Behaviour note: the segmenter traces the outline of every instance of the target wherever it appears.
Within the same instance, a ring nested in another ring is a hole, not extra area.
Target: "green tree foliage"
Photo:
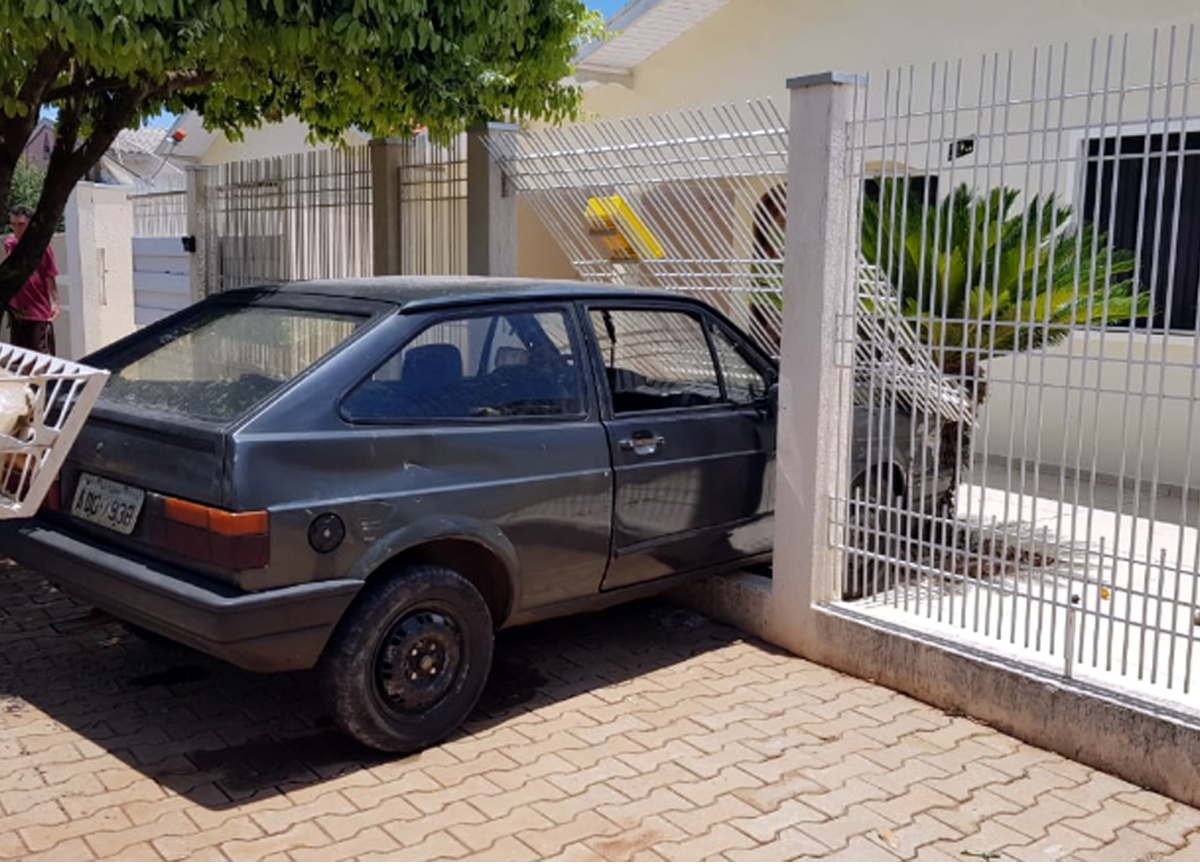
[[[474,121],[539,119],[556,122],[575,117],[580,99],[576,88],[563,83],[578,41],[600,33],[600,15],[588,11],[581,0],[6,0],[0,4],[0,200],[7,199],[20,156],[44,105],[58,108],[57,137],[36,215],[15,253],[0,266],[0,302],[7,303],[39,260],[75,183],[99,160],[121,129],[166,111],[200,110],[208,124],[235,138],[243,128],[293,115],[307,122],[317,138],[333,139],[352,125],[372,136],[402,135],[422,125],[441,141]]]
[[[25,159],[21,159],[14,170],[8,196],[3,203],[3,214],[7,214],[9,208],[16,206],[24,206],[32,209],[36,207],[44,183],[45,171],[34,164]]]

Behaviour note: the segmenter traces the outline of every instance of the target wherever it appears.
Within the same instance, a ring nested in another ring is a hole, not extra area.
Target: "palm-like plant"
[[[1136,290],[1134,254],[1111,248],[1106,236],[1090,225],[1073,223],[1071,207],[1060,205],[1053,196],[1032,199],[1023,212],[1012,212],[1020,192],[1002,187],[976,197],[964,183],[938,204],[909,199],[897,183],[885,179],[877,199],[865,199],[861,236],[862,257],[884,273],[904,315],[945,373],[963,376],[980,403],[984,398],[981,363],[997,355],[1034,350],[1064,340],[1074,328],[1123,323],[1151,314],[1150,293]]]

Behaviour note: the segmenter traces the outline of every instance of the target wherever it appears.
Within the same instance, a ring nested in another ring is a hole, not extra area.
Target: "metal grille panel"
[[[369,153],[366,147],[337,148],[224,164],[214,167],[209,194],[211,274],[217,291],[257,284],[304,279],[368,276],[372,275],[372,191]]]
[[[530,204],[585,280],[664,288],[702,297],[725,311],[768,346],[777,349],[780,332],[783,224],[786,210],[787,128],[771,100],[754,100],[744,104],[488,137],[487,148]]]
[[[1196,465],[1200,359],[1196,299],[1200,284],[1200,148],[1194,30],[1169,30],[1146,42],[1125,37],[960,62],[888,71],[859,90],[849,181],[862,190],[862,208],[852,219],[870,275],[860,281],[859,309],[844,331],[859,369],[894,351],[893,332],[906,330],[941,370],[941,382],[964,394],[975,417],[921,414],[882,389],[880,376],[857,376],[856,445],[869,451],[865,465],[879,468],[856,487],[847,476],[839,512],[849,557],[846,596],[875,615],[1020,658],[1087,682],[1175,702],[1195,703],[1194,649],[1200,628]],[[962,467],[951,509],[940,512],[917,496],[909,480],[947,470]],[[890,447],[900,431],[934,447],[913,449],[898,486]]]

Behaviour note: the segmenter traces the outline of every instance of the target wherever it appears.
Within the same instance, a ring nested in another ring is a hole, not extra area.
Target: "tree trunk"
[[[69,196],[77,183],[109,148],[119,132],[136,118],[138,108],[150,93],[150,86],[142,85],[113,94],[102,104],[89,113],[88,106],[82,99],[68,100],[60,109],[58,132],[38,204],[29,226],[9,257],[0,263],[0,305],[7,307],[39,264],[64,213]],[[86,113],[91,123],[91,134],[77,147],[78,135]]]

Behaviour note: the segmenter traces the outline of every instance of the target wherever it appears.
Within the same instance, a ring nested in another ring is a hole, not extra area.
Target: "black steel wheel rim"
[[[455,620],[443,612],[431,610],[417,610],[404,615],[391,626],[381,644],[375,666],[377,693],[384,704],[393,711],[403,713],[418,713],[433,707],[447,695],[458,676],[462,661],[463,636]]]

